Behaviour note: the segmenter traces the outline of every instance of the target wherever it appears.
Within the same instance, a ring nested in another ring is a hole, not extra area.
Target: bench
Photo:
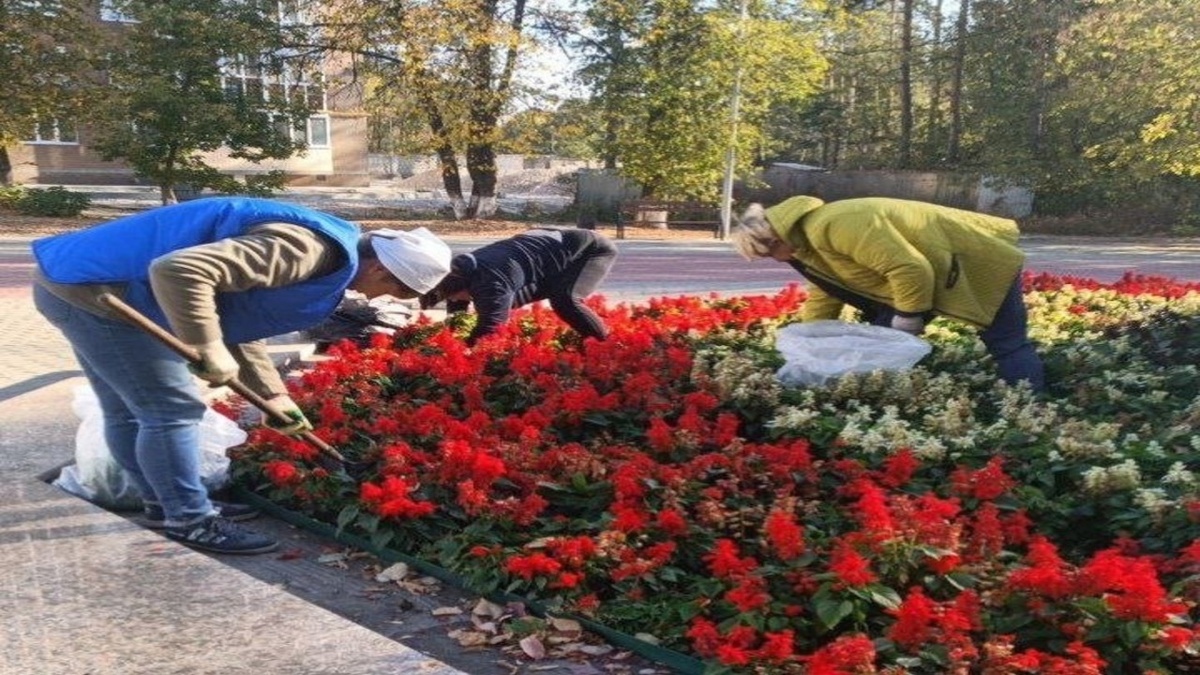
[[[650,226],[668,229],[674,226],[702,226],[713,231],[714,237],[720,238],[720,207],[716,204],[694,201],[647,199],[637,199],[621,203],[618,212],[616,234],[618,239],[625,239],[625,227],[630,225]],[[649,213],[661,214],[665,213],[665,221],[659,218],[653,220],[646,218]]]

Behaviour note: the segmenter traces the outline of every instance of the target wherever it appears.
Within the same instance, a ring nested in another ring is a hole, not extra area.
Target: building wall
[[[291,185],[367,186],[370,182],[367,153],[367,116],[363,109],[363,92],[350,72],[346,58],[331,58],[324,66],[330,81],[326,97],[327,110],[321,112],[329,117],[329,146],[313,147],[304,153],[284,160],[272,160],[256,163],[230,157],[226,150],[204,155],[205,162],[225,173],[240,177],[282,169]],[[64,185],[134,185],[148,183],[139,179],[123,161],[106,162],[88,147],[88,129],[80,128],[77,143],[25,142],[9,149],[14,182],[21,184]],[[120,23],[105,22],[105,26],[120,31]]]

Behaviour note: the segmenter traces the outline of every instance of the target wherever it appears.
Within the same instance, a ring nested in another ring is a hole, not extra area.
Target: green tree
[[[1105,169],[1125,170],[1142,179],[1165,175],[1200,177],[1200,91],[1196,84],[1200,79],[1200,15],[1194,3],[1186,0],[1101,0],[1067,33],[1061,61],[1068,87],[1062,106],[1077,123],[1077,137],[1083,156]]]
[[[88,49],[95,41],[88,15],[91,3],[73,0],[45,0],[38,2],[18,0],[0,0],[0,183],[7,184],[11,178],[11,165],[6,147],[30,137],[37,124],[72,124],[78,120],[92,83],[89,78],[91,56]]]
[[[785,15],[783,5],[756,3],[748,7],[748,19],[740,22],[735,7],[723,6],[712,8],[687,0],[611,0],[602,6],[606,13],[587,16],[593,34],[590,64],[584,72],[606,117],[607,143],[623,174],[640,184],[646,194],[664,197],[714,199],[718,192],[731,138],[730,101],[736,83],[741,93],[736,141],[739,173],[746,174],[757,151],[771,142],[764,129],[772,105],[798,105],[818,89],[825,70],[825,61],[817,51],[816,25],[810,15]]]
[[[129,0],[119,6],[123,14],[138,19],[114,32],[107,70],[110,81],[107,98],[93,123],[97,150],[106,160],[123,159],[139,174],[159,186],[164,204],[175,201],[174,186],[185,184],[228,190],[238,189],[236,181],[205,162],[204,153],[225,149],[233,157],[257,161],[286,158],[306,147],[307,140],[301,132],[310,113],[322,105],[324,83],[311,73],[305,60],[282,47],[297,40],[280,21],[279,4],[268,0]]]

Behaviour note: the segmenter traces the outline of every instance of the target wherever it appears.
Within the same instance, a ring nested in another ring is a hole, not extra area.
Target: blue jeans
[[[1006,382],[1014,385],[1023,380],[1028,381],[1035,392],[1045,392],[1045,380],[1043,364],[1028,336],[1027,312],[1023,299],[1021,276],[1019,273],[1001,304],[990,326],[978,335],[996,363],[1000,377]],[[873,325],[890,326],[893,312],[885,309],[877,312],[870,321]]]
[[[32,295],[38,311],[66,337],[98,398],[104,419],[106,442],[116,463],[125,470],[145,501],[161,504],[168,527],[189,524],[215,512],[200,477],[199,424],[207,408],[185,361],[154,337],[135,326],[122,321],[103,318],[69,304],[37,284]]]

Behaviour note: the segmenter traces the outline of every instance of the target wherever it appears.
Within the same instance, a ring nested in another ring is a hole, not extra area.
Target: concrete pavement
[[[315,674],[505,672],[479,661],[456,668],[426,654],[433,638],[411,638],[412,627],[389,637],[306,601],[276,583],[265,582],[220,559],[196,553],[56,489],[39,478],[72,458],[77,421],[71,412],[71,391],[82,382],[67,343],[36,313],[30,300],[28,238],[0,239],[0,614],[6,617],[0,640],[0,675],[128,675],[140,673]],[[748,263],[734,256],[725,242],[621,242],[618,263],[599,291],[614,301],[636,301],[653,296],[716,292],[722,294],[771,292],[800,278],[788,267],[766,261]],[[1151,242],[1030,237],[1023,243],[1031,258],[1027,269],[1113,280],[1128,271],[1200,280],[1200,241]],[[469,250],[485,241],[447,238],[456,250]]]

